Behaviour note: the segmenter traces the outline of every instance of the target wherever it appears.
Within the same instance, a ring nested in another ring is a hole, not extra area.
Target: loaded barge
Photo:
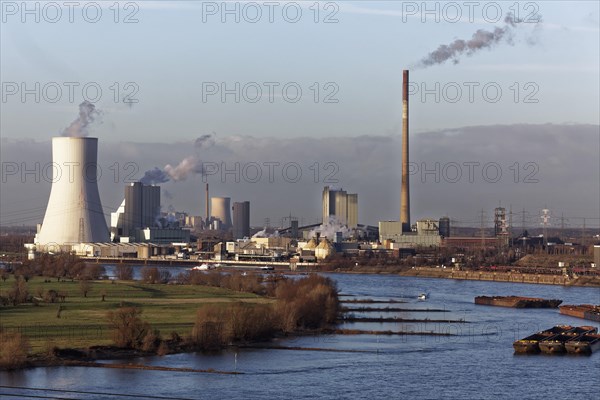
[[[600,323],[600,305],[593,305],[584,304],[580,305],[565,305],[558,307],[561,314],[575,317],[595,321]]]
[[[568,325],[558,325],[547,330],[539,332],[516,341],[512,344],[516,354],[537,354],[541,352],[548,354],[562,354],[566,353],[573,354],[582,354],[589,355],[600,348],[600,334],[597,333],[597,328],[590,326],[573,327]]]
[[[477,296],[475,299],[475,304],[482,305],[499,306],[517,308],[557,308],[562,302],[562,300],[537,298],[514,296]]]

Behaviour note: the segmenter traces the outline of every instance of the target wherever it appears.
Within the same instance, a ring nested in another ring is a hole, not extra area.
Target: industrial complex
[[[116,211],[110,214],[110,226],[107,226],[95,178],[98,146],[98,139],[87,137],[57,137],[52,140],[53,163],[69,166],[69,177],[59,176],[66,171],[56,171],[43,223],[39,226],[34,242],[25,245],[32,259],[39,252],[72,252],[81,256],[107,258],[210,260],[222,262],[287,263],[292,267],[304,263],[323,262],[337,255],[345,258],[378,255],[400,259],[421,254],[425,256],[452,248],[452,264],[458,267],[465,261],[465,256],[471,249],[491,250],[506,254],[509,247],[515,246],[514,254],[536,245],[546,249],[567,245],[550,240],[546,234],[541,237],[512,237],[506,209],[498,206],[494,211],[493,234],[486,233],[483,224],[479,236],[452,234],[451,217],[442,215],[411,222],[409,168],[409,70],[403,72],[402,97],[402,166],[399,219],[379,221],[377,227],[360,224],[358,194],[330,186],[322,188],[322,223],[300,226],[298,218],[290,216],[283,219],[280,227],[261,226],[251,227],[251,202],[229,197],[211,197],[207,183],[200,201],[205,211],[203,216],[174,211],[164,211],[161,207],[161,189],[159,185],[136,182],[125,185],[123,199]]]

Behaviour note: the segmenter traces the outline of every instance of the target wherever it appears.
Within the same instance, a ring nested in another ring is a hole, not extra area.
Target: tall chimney
[[[409,173],[409,98],[408,94],[409,76],[409,70],[403,70],[403,75],[402,98],[403,102],[402,109],[402,173],[401,196],[400,219],[403,232],[410,232],[410,196]]]
[[[205,223],[208,224],[210,216],[209,211],[209,185],[210,184],[206,183],[205,190]]]

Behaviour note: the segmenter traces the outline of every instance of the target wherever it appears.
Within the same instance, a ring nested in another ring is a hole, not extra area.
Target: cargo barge
[[[562,302],[562,300],[537,298],[514,296],[477,296],[475,299],[475,304],[482,305],[499,306],[517,308],[557,308]]]
[[[574,327],[567,325],[559,325],[544,331],[538,332],[532,335],[526,337],[513,343],[513,347],[516,354],[535,354],[540,353],[539,341],[551,338],[568,331],[572,330]]]
[[[600,306],[584,304],[580,305],[565,305],[558,307],[561,314],[575,317],[595,321],[600,323]]]
[[[566,349],[565,344],[570,341],[575,339],[579,339],[582,335],[590,333],[596,333],[597,329],[593,327],[589,326],[581,326],[552,337],[540,341],[539,346],[542,353],[549,354],[562,354],[566,353]]]
[[[590,326],[573,327],[569,325],[559,325],[526,337],[513,343],[515,354],[537,354],[541,352],[548,354],[562,354],[566,353],[573,354],[590,354],[600,348],[600,336],[597,332],[597,328]]]
[[[600,334],[596,333],[589,333],[581,336],[575,339],[569,341],[565,343],[567,353],[572,354],[576,354],[591,355],[595,351],[600,350]]]

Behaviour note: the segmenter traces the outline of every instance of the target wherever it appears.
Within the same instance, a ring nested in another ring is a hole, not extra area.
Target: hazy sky
[[[224,13],[222,2],[119,2],[118,13],[112,2],[81,2],[71,10],[62,3],[29,2],[30,13],[24,12],[21,2],[2,1],[0,48],[2,161],[29,163],[50,158],[49,137],[59,135],[77,116],[79,103],[88,98],[102,111],[102,118],[91,126],[91,135],[100,137],[101,158],[107,149],[128,151],[141,169],[178,163],[191,152],[211,161],[235,162],[231,155],[260,163],[287,158],[308,168],[313,160],[346,164],[339,186],[358,192],[365,222],[397,218],[397,189],[382,189],[396,184],[394,174],[378,176],[363,173],[365,163],[376,169],[399,168],[399,147],[381,148],[382,138],[395,147],[400,134],[402,69],[411,68],[411,133],[416,138],[422,133],[441,155],[447,148],[457,161],[511,161],[502,168],[530,161],[514,134],[505,143],[501,126],[508,132],[522,132],[523,142],[535,149],[533,162],[553,160],[556,171],[573,169],[572,161],[588,150],[591,161],[578,176],[578,190],[594,189],[569,204],[567,198],[559,201],[546,196],[551,186],[508,186],[504,199],[485,185],[467,186],[473,190],[473,208],[479,209],[530,197],[532,211],[544,201],[573,215],[583,213],[597,219],[600,213],[598,152],[599,148],[600,39],[598,2],[475,2],[472,9],[462,3],[428,2],[424,11],[422,2],[371,2],[349,1],[321,2],[230,2],[226,7],[234,13]],[[217,193],[236,192],[237,200],[253,199],[253,224],[260,224],[264,217],[275,219],[292,212],[316,219],[323,182],[307,182],[306,201],[317,203],[304,208],[298,200],[286,198],[287,185],[271,186],[276,202],[262,200],[260,191],[213,182]],[[491,46],[424,69],[418,63],[440,46],[462,39],[474,45],[496,30]],[[457,192],[449,196],[456,204],[430,204],[426,200],[413,202],[413,209],[422,216],[456,215],[465,220],[477,215],[458,203]],[[3,189],[2,222],[12,221],[19,211],[18,197],[31,195],[33,187],[16,185],[8,196]],[[196,213],[200,210],[179,185],[168,183],[172,205]],[[105,208],[115,209],[122,184],[104,188]],[[196,137],[216,132],[216,145],[200,151],[192,146]],[[569,143],[570,135],[559,149],[554,142],[563,129],[573,135],[573,127],[581,127],[578,142]],[[39,207],[43,210],[49,187],[39,184]],[[512,11],[524,22],[509,26],[503,20]],[[476,140],[483,154],[461,154]],[[457,186],[439,186],[428,193],[435,197]],[[480,137],[465,127],[478,127],[489,136]],[[533,124],[536,136],[532,138],[522,124]],[[22,139],[32,140],[34,150],[22,145]],[[121,153],[108,158],[122,161],[129,158]],[[384,197],[375,209],[366,203]],[[569,158],[558,156],[569,145]],[[426,149],[413,148],[414,154],[426,154]],[[564,182],[551,180],[557,191]],[[451,141],[453,130],[462,145]],[[345,149],[356,153],[346,160]],[[135,104],[123,102],[131,94]],[[95,4],[104,4],[99,16]],[[245,146],[231,151],[232,143]]]

